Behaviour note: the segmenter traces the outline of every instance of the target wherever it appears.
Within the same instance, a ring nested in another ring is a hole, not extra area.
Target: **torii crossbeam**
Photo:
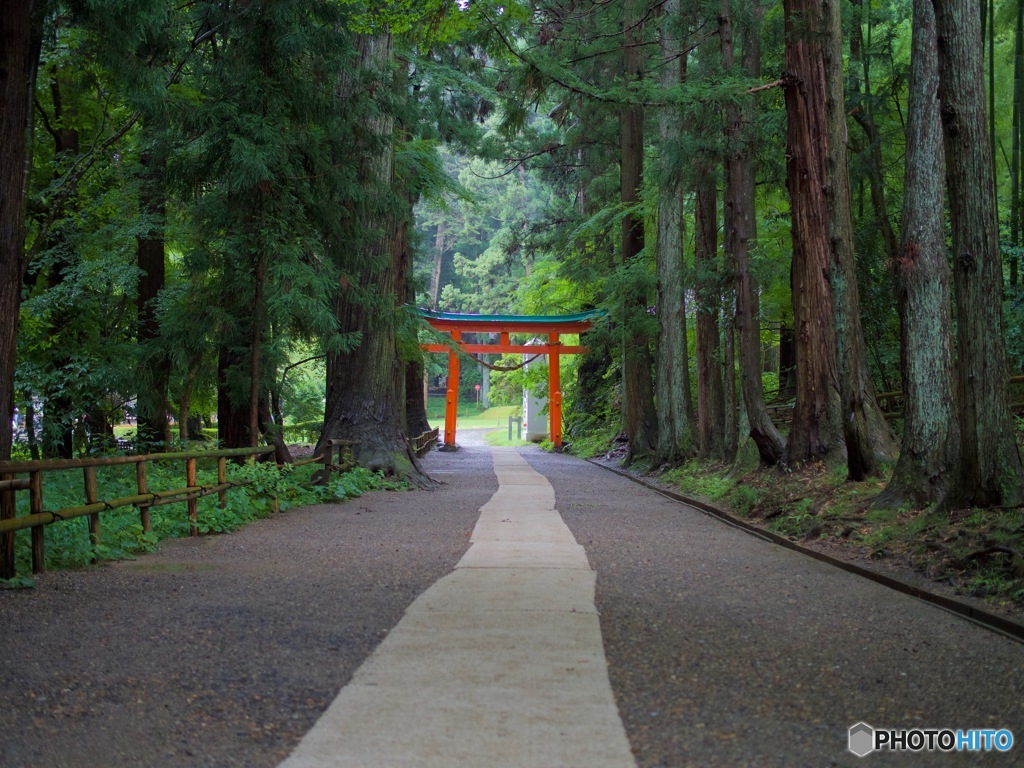
[[[434,330],[449,334],[458,349],[468,353],[500,353],[547,354],[549,363],[549,439],[559,449],[562,444],[562,394],[560,380],[559,355],[587,353],[586,346],[563,345],[560,340],[560,334],[578,334],[590,329],[594,320],[603,313],[599,310],[570,315],[550,316],[464,314],[435,312],[419,308],[418,312]],[[423,344],[420,349],[430,352],[444,352],[448,354],[448,377],[445,420],[445,445],[454,446],[455,442],[460,366],[458,352],[449,345],[437,344]],[[499,343],[467,343],[462,340],[462,333],[482,333],[499,335]],[[523,333],[547,337],[547,343],[527,344],[512,343],[509,336],[514,333]]]

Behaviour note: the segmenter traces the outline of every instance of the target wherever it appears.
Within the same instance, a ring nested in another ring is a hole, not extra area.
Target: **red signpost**
[[[423,309],[418,312],[434,330],[449,334],[453,344],[423,344],[420,349],[430,352],[448,353],[448,383],[447,387],[444,442],[446,446],[454,446],[458,403],[459,351],[471,354],[512,352],[532,355],[547,354],[549,363],[549,439],[559,449],[562,444],[562,396],[560,380],[559,361],[561,354],[585,354],[588,350],[585,346],[565,345],[560,341],[561,334],[578,334],[590,329],[595,318],[602,314],[600,310],[564,316],[480,315],[431,312]],[[462,333],[498,334],[500,343],[468,343],[463,340]],[[513,343],[509,336],[514,333],[547,336],[547,342],[540,344]]]

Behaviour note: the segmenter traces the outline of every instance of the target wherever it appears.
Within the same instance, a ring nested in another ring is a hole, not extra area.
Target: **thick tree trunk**
[[[1021,192],[1021,138],[1022,116],[1021,111],[1024,107],[1024,50],[1024,0],[1017,0],[1014,39],[1014,71],[1011,155],[1012,159],[1011,182],[1012,186],[1011,213],[1011,247],[1017,248],[1021,245],[1022,215]],[[1015,249],[1009,257],[1009,285],[1014,286],[1018,283],[1020,255]]]
[[[831,253],[829,277],[834,307],[837,363],[842,401],[842,424],[850,480],[861,480],[881,473],[881,460],[895,460],[897,453],[895,439],[877,403],[868,371],[865,340],[860,319],[859,295],[854,262],[852,217],[847,153],[848,137],[843,79],[842,34],[842,17],[840,0],[829,0],[823,4],[826,10],[824,53],[826,77],[827,182],[824,191],[828,206],[829,242]]]
[[[695,255],[697,318],[696,324],[697,388],[697,434],[699,451],[703,456],[718,459],[724,458],[724,400],[720,361],[720,345],[718,321],[720,304],[719,277],[715,263],[717,252],[717,194],[714,177],[709,168],[704,170],[698,183],[695,219]]]
[[[413,360],[405,364],[405,374],[406,378],[405,391],[406,395],[405,418],[406,434],[411,437],[420,435],[431,430],[427,417],[423,383],[424,370],[422,360]]]
[[[136,242],[137,264],[140,272],[137,296],[137,342],[143,347],[142,366],[138,379],[143,385],[137,393],[137,441],[141,453],[153,449],[152,443],[157,443],[159,448],[167,447],[171,437],[168,416],[169,406],[167,394],[170,366],[168,357],[150,348],[159,336],[159,326],[156,311],[157,298],[165,283],[165,259],[164,236],[166,205],[164,184],[166,159],[158,138],[148,136],[151,148],[144,153],[142,159],[143,172],[141,181],[140,210],[150,229],[145,235],[139,235]],[[143,131],[145,137],[148,127],[144,122]]]
[[[959,428],[956,417],[950,300],[950,272],[947,259],[943,218],[944,169],[938,94],[939,77],[934,9],[931,0],[914,0],[914,5],[907,130],[903,235],[900,258],[896,263],[897,297],[901,321],[902,372],[904,427],[901,451],[888,486],[875,503],[879,506],[897,506],[907,501],[924,504],[943,501],[956,482],[960,450]]]
[[[218,394],[218,437],[221,447],[228,448],[249,447],[252,443],[249,419],[249,405],[248,398],[239,395],[237,382],[233,380],[245,375],[239,373],[244,369],[245,357],[227,343],[223,342],[219,345],[217,390]]]
[[[12,443],[12,422],[14,411],[14,385],[24,252],[24,217],[25,211],[27,139],[38,47],[33,41],[38,32],[34,23],[32,0],[10,0],[0,14],[0,110],[0,460],[10,459]]]
[[[962,447],[962,465],[955,500],[979,506],[1011,506],[1024,502],[1024,469],[1013,431],[1009,406],[1001,295],[1001,269],[992,167],[992,148],[987,134],[977,0],[935,0],[940,71],[939,98],[945,145],[946,179],[951,221],[958,385],[957,391]]]
[[[756,445],[762,462],[768,465],[778,464],[786,444],[769,416],[765,403],[762,380],[761,347],[757,291],[749,267],[750,242],[756,238],[755,198],[756,184],[753,155],[745,129],[749,130],[756,104],[750,97],[741,105],[728,107],[726,113],[726,134],[729,140],[726,160],[729,182],[725,204],[730,224],[724,235],[725,251],[731,254],[735,269],[736,325],[738,337],[740,386],[750,436]],[[744,68],[748,76],[756,78],[760,74],[759,19],[755,17],[747,27],[744,45]],[[727,72],[734,64],[732,28],[729,0],[723,0],[721,17],[723,66]]]
[[[318,449],[330,438],[359,441],[356,457],[359,464],[371,470],[380,470],[421,485],[430,484],[406,440],[402,420],[405,369],[399,358],[396,338],[397,305],[368,306],[364,296],[374,294],[378,301],[393,301],[405,291],[405,249],[399,245],[404,224],[396,215],[390,202],[360,208],[360,225],[368,235],[363,251],[367,264],[360,274],[363,296],[357,296],[353,286],[339,287],[335,311],[340,332],[360,332],[362,342],[350,352],[327,354],[327,395],[325,421]],[[380,140],[380,145],[363,153],[359,181],[382,201],[389,200],[394,182],[394,120],[388,113],[381,112],[367,120],[366,131]],[[358,44],[360,67],[383,88],[391,87],[394,65],[391,34],[360,36]]]
[[[623,403],[626,432],[629,442],[628,465],[638,458],[653,455],[657,444],[657,424],[654,408],[650,341],[640,326],[646,323],[647,297],[632,287],[624,298]],[[627,103],[620,108],[620,200],[625,207],[637,204],[643,175],[644,146],[643,127],[644,120],[643,107],[637,103]],[[624,67],[627,82],[639,82],[644,78],[644,58],[642,48],[644,26],[635,6],[637,0],[626,0],[624,14]],[[627,264],[640,256],[644,247],[644,225],[642,213],[630,213],[622,219],[621,263]]]
[[[694,445],[686,313],[683,247],[684,223],[682,212],[684,191],[680,167],[660,167],[657,247],[658,301],[659,340],[656,373],[656,395],[658,430],[658,460],[670,464],[678,464],[694,454]],[[666,0],[660,40],[662,63],[661,86],[666,89],[677,87],[684,78],[687,56],[682,52],[682,41],[672,28],[679,23],[679,0]],[[676,156],[682,137],[682,121],[679,107],[661,107],[659,118],[659,134],[663,158]]]
[[[784,4],[786,39],[787,181],[791,204],[793,252],[791,283],[795,333],[795,373],[796,401],[785,459],[791,462],[843,458],[843,449],[832,293],[827,278],[831,263],[827,204],[822,193],[828,182],[826,166],[826,78],[823,58],[821,4],[815,0],[786,0]]]

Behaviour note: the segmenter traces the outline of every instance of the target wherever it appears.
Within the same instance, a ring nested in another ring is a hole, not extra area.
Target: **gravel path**
[[[612,683],[640,767],[721,766],[856,766],[961,765],[965,759],[999,766],[1024,765],[1024,646],[919,601],[749,535],[590,464],[570,457],[529,450],[525,458],[555,486],[557,506],[598,573],[597,598]],[[845,751],[847,729],[857,721],[893,728],[1010,728],[1019,742],[1010,753],[967,757],[949,754],[874,753],[862,760]]]
[[[488,452],[460,430],[461,452],[429,454],[426,468],[447,484],[434,492],[371,494],[348,504],[293,510],[226,536],[169,542],[158,554],[115,566],[45,575],[35,591],[0,592],[0,719],[0,765],[4,768],[103,767],[277,766],[418,594],[451,569],[464,552],[479,509],[497,488]],[[943,755],[874,754],[862,761],[846,752],[846,728],[858,721],[893,727],[1011,728],[1019,742],[1010,753],[981,756],[983,765],[1024,765],[1024,646],[897,593],[749,536],[578,459],[525,448],[521,454],[554,485],[558,509],[598,572],[597,602],[613,688],[640,766],[776,766],[943,765],[966,759]]]
[[[192,766],[276,766],[290,751],[416,596],[453,568],[466,549],[479,509],[497,488],[488,451],[430,454],[429,470],[447,485],[428,493],[372,493],[351,502],[289,511],[229,535],[166,542],[158,554],[104,568],[45,574],[34,591],[0,592],[0,723],[0,765],[4,768],[188,768]]]

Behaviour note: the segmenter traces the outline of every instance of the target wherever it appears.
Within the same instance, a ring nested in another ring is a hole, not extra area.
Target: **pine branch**
[[[746,90],[744,93],[749,95],[764,91],[778,87],[782,87],[786,85],[786,78],[780,78],[778,80]]]

